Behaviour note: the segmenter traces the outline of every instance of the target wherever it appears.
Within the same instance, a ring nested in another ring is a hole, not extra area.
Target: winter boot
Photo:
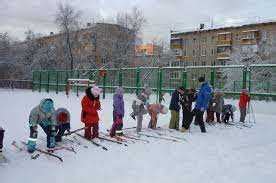
[[[189,129],[184,128],[183,126],[180,131],[183,133],[187,131]]]

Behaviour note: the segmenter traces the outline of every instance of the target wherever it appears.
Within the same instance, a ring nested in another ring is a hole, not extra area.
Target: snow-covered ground
[[[275,102],[253,102],[254,111],[256,115],[256,125],[252,128],[246,128],[240,129],[233,126],[229,127],[221,126],[213,127],[207,126],[208,133],[202,134],[197,126],[192,126],[191,133],[180,134],[174,131],[174,135],[185,137],[188,141],[179,143],[147,138],[151,143],[137,142],[126,147],[114,144],[103,142],[110,150],[105,151],[84,141],[81,142],[89,147],[76,146],[77,154],[66,151],[57,152],[65,161],[62,163],[53,158],[42,155],[36,160],[31,160],[29,154],[25,152],[19,152],[10,144],[14,140],[26,140],[29,134],[28,125],[28,116],[31,109],[43,98],[52,97],[55,102],[55,107],[65,107],[70,110],[72,117],[72,129],[81,127],[80,118],[80,98],[73,95],[68,98],[63,94],[33,92],[26,90],[6,90],[0,89],[1,108],[0,113],[0,125],[6,129],[4,154],[10,161],[8,165],[0,166],[0,183],[36,182],[43,183],[73,183],[110,182],[114,183],[129,182],[145,183],[150,182],[166,183],[170,182],[179,183],[187,182],[192,183],[196,182],[221,183],[258,183],[262,182],[271,183],[276,182],[276,123]],[[108,95],[106,99],[101,101],[102,105],[100,128],[104,131],[112,125],[112,96]],[[135,126],[135,122],[129,116],[133,95],[125,95],[126,115],[124,121],[125,127]],[[158,125],[167,127],[171,114],[160,116]],[[45,142],[38,140],[38,146],[45,149]],[[149,118],[145,118],[143,126],[147,126]],[[237,104],[237,101],[227,100],[227,103]],[[41,130],[38,135],[45,138]],[[239,114],[235,113],[237,119]]]

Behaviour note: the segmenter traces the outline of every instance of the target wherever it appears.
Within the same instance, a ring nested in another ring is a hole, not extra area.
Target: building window
[[[202,66],[205,66],[206,64],[206,62],[204,61],[202,61]]]
[[[206,49],[202,49],[201,52],[201,56],[206,56],[206,52],[207,54]]]
[[[202,38],[202,42],[204,45],[207,41],[207,38],[205,37]]]
[[[187,56],[186,49],[184,49],[182,53],[183,53],[183,56]]]
[[[195,56],[195,50],[193,50],[193,56]]]
[[[196,44],[196,38],[193,38],[193,43]]]

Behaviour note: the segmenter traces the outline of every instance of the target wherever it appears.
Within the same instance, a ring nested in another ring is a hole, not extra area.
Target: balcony
[[[217,56],[217,58],[215,59],[220,60],[229,60],[230,58],[231,53],[229,52],[221,52],[223,53],[218,53]]]
[[[241,36],[240,43],[243,45],[257,45],[260,38],[260,34],[259,30],[246,30],[248,31],[243,31]]]
[[[171,49],[182,49],[184,47],[180,44],[173,43],[175,44],[171,44]]]
[[[181,38],[171,38],[170,45],[171,49],[182,49],[183,48],[182,41],[183,43],[183,39]]]
[[[220,32],[222,33],[218,33],[217,36],[217,47],[224,46],[232,46],[232,33],[230,32]]]

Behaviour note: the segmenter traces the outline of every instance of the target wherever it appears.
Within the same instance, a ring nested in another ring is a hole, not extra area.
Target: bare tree
[[[73,46],[73,34],[77,32],[78,29],[79,31],[80,25],[81,13],[80,11],[75,9],[73,6],[68,3],[63,4],[61,3],[58,4],[58,9],[56,13],[55,21],[56,23],[59,27],[61,32],[64,36],[66,45],[66,49],[65,49],[67,57],[69,57],[70,61],[70,69],[73,70],[74,68]]]

